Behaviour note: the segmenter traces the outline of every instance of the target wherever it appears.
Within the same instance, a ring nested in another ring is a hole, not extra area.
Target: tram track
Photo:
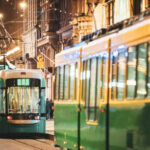
[[[51,148],[49,147],[52,147],[54,143],[53,142],[53,141],[46,139],[9,139],[11,140],[24,145],[31,147],[38,150],[47,150]]]
[[[19,141],[16,139],[9,139],[11,140],[24,145],[31,147],[35,149],[35,148],[39,150],[44,150],[40,148],[32,145],[33,144],[28,144],[24,142]]]

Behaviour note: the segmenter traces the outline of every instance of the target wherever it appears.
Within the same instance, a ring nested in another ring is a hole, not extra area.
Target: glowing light
[[[23,9],[27,7],[27,4],[25,2],[21,2],[20,5],[21,8]]]
[[[4,18],[3,17],[3,14],[1,12],[0,14],[0,19]]]
[[[9,51],[4,55],[7,56],[8,56],[20,50],[20,47],[15,47],[15,48]],[[0,56],[0,59],[1,61],[4,57],[5,56]]]

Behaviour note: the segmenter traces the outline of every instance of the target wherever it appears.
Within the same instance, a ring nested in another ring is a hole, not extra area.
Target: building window
[[[133,3],[131,7],[132,7],[133,11],[133,15],[137,15],[140,14],[141,10],[141,4],[142,0],[133,0]]]
[[[114,1],[112,0],[108,0],[110,1],[107,1],[106,9],[107,13],[106,11],[107,17],[107,24],[110,25],[114,24]]]

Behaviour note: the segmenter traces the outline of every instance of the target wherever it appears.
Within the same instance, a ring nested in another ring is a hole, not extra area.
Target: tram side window
[[[0,89],[0,114],[5,113],[5,89]]]
[[[93,121],[97,120],[97,111],[99,103],[102,88],[102,72],[101,74],[102,68],[102,61],[101,57],[96,57],[98,58],[93,58],[84,62],[85,68],[86,68],[85,77],[85,83],[83,83],[85,88],[87,89],[85,91],[86,97],[87,115],[87,119],[91,121]],[[103,68],[105,71],[105,65],[106,61],[105,58],[103,62],[104,68]],[[103,77],[104,78],[105,77],[105,72],[104,70]],[[103,82],[103,85],[105,83]]]
[[[100,93],[101,88],[102,84],[101,79],[101,74],[102,62],[101,64],[102,60],[101,62],[101,57],[96,58],[98,59],[97,62],[97,78],[96,83],[97,81],[96,88],[97,92],[96,90],[97,94],[96,92],[97,95],[96,96],[96,105],[98,106],[99,105]]]
[[[69,83],[69,65],[65,65],[64,79],[64,99],[67,100],[68,100],[69,92],[69,87],[68,89]]]
[[[137,98],[143,98],[147,95],[146,86],[146,81],[147,65],[147,43],[143,43],[145,44],[140,44],[138,47],[138,52],[137,50],[138,54],[137,67],[137,96],[136,94]]]
[[[79,74],[78,69],[78,63],[76,63],[75,68],[76,66],[75,75],[75,99],[77,99],[77,93],[78,81],[78,72]]]
[[[96,58],[93,58],[91,61],[91,73],[90,88],[90,105],[89,103],[90,107],[94,107],[95,106],[96,94],[96,74],[97,66],[97,62]]]
[[[122,100],[124,97],[125,83],[125,75],[126,61],[126,54],[125,50],[121,51],[120,51],[118,55],[118,67],[117,82],[117,98],[118,100]]]
[[[127,98],[130,99],[134,98],[135,97],[136,83],[136,61],[137,55],[136,50],[136,46],[132,46],[134,47],[129,47],[128,52],[128,61],[127,65],[128,69],[127,74]]]
[[[83,64],[82,79],[82,100],[85,100],[86,96],[86,73],[87,65],[87,61],[84,61]]]
[[[55,99],[58,100],[59,98],[59,77],[60,79],[59,74],[59,72],[60,70],[58,66],[56,69],[56,74],[55,79],[56,77],[55,82]]]
[[[75,72],[76,74],[75,69],[75,64],[74,63],[70,65],[70,100],[74,100],[75,96],[75,91],[74,93],[75,85]]]
[[[112,99],[116,98],[116,87],[117,79],[116,81],[117,77],[117,66],[116,68],[117,64],[116,66],[118,54],[118,52],[116,51],[112,53],[112,75],[111,88],[112,86],[111,93],[111,99],[114,100]]]
[[[86,77],[86,106],[88,106],[89,99],[90,93],[90,72],[91,64],[91,60],[87,60],[87,64]]]
[[[101,101],[104,101],[105,95],[105,82],[106,68],[106,57],[103,57],[102,60],[102,78],[101,83],[102,81],[101,95]]]
[[[64,66],[61,66],[60,69],[60,82],[59,80],[60,85],[59,94],[60,92],[59,99],[62,100],[64,99]]]
[[[96,120],[96,94],[97,90],[96,89],[97,85],[96,87],[97,83],[96,81],[97,75],[97,60],[98,59],[94,58],[92,59],[91,60],[91,70],[90,75],[91,73],[90,87],[90,91],[89,104],[88,113],[89,111],[88,119],[91,120]]]
[[[148,81],[147,86],[148,90],[148,94],[147,95],[149,99],[150,97],[150,42],[148,45]]]

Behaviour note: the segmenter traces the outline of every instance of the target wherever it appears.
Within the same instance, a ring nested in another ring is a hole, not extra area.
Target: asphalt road
[[[35,139],[37,140],[31,139],[0,139],[0,150],[59,150],[59,148],[55,148],[54,145],[53,141],[51,141],[47,139]]]

